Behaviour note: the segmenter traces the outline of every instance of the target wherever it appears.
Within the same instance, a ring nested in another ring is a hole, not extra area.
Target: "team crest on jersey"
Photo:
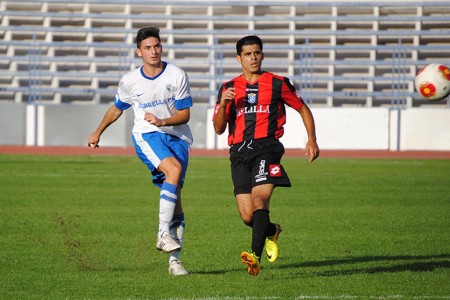
[[[168,91],[174,93],[177,91],[177,88],[169,83],[169,84],[166,85],[167,92]]]
[[[256,103],[256,98],[257,94],[255,93],[250,93],[248,94],[247,95],[248,99],[248,103],[252,104]]]

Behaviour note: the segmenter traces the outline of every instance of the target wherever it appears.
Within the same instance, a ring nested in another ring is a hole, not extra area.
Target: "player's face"
[[[140,48],[137,49],[137,53],[142,59],[144,63],[145,64],[156,67],[159,67],[161,63],[162,47],[162,46],[158,39],[153,37],[149,37],[141,42]]]
[[[261,72],[261,67],[264,56],[261,50],[259,45],[256,44],[252,45],[247,45],[243,46],[240,55],[237,56],[237,60],[241,63],[244,74],[247,73],[253,73],[253,74]]]

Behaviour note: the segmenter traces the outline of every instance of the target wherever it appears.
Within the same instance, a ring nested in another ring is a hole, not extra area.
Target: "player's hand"
[[[89,147],[93,147],[94,149],[99,147],[99,145],[98,145],[100,140],[98,136],[94,133],[93,133],[88,137],[87,146]]]
[[[319,157],[320,153],[319,147],[318,147],[317,143],[312,141],[308,141],[306,145],[306,149],[305,156],[308,156],[308,162],[312,162]]]
[[[164,124],[161,119],[158,118],[154,115],[152,113],[146,112],[144,116],[144,120],[145,120],[151,124],[157,126],[157,127],[164,126]]]
[[[229,102],[233,100],[236,94],[235,92],[235,88],[234,87],[230,87],[223,93],[222,94],[220,101],[220,105],[222,105],[225,107]]]

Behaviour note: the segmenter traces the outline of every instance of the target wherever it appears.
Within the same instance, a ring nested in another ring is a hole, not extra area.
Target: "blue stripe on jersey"
[[[179,99],[174,102],[174,105],[177,110],[180,110],[188,108],[192,106],[192,98],[193,97],[189,96],[183,99]]]
[[[121,101],[116,97],[114,101],[115,106],[119,109],[121,110],[125,110],[129,108],[130,106],[131,108],[131,105],[127,103],[125,103]]]

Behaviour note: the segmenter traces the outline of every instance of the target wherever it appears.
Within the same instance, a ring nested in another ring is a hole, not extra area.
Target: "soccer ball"
[[[417,73],[415,80],[415,87],[417,91],[424,99],[433,101],[445,99],[450,93],[450,69],[444,65],[440,64],[433,63],[425,66]]]

